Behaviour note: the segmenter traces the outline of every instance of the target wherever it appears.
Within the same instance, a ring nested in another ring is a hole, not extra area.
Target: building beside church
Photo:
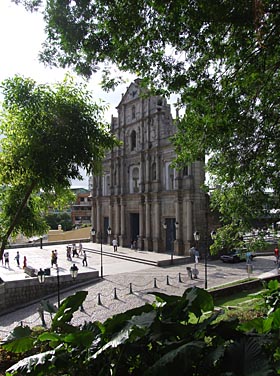
[[[177,130],[172,118],[170,106],[163,97],[155,96],[148,97],[141,94],[140,80],[135,80],[128,88],[117,107],[119,117],[112,117],[111,126],[111,132],[122,141],[121,146],[115,148],[107,154],[103,164],[103,175],[92,177],[92,224],[96,234],[96,241],[111,242],[113,238],[117,238],[120,246],[129,247],[133,244],[140,250],[173,253],[180,255],[187,255],[194,242],[193,235],[194,231],[199,231],[202,236],[206,234],[207,212],[206,208],[207,202],[205,193],[201,188],[205,179],[204,162],[200,161],[193,163],[179,171],[172,166],[175,154],[170,138]],[[109,226],[111,230],[111,235],[106,234]]]

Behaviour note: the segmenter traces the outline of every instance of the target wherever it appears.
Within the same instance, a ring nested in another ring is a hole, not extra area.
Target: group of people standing
[[[5,251],[2,257],[2,265],[6,267],[10,268],[9,259],[9,252],[7,251]],[[20,269],[20,254],[18,250],[14,259],[15,260],[16,260],[17,265]],[[24,256],[23,263],[23,269],[25,269],[27,265],[27,260],[26,256]]]
[[[80,241],[77,249],[76,243],[73,243],[72,246],[66,246],[66,257],[68,261],[73,261],[71,260],[75,257],[79,258],[79,256],[83,256],[82,262],[83,266],[88,266],[87,260],[87,256],[86,252],[83,248],[82,242]]]

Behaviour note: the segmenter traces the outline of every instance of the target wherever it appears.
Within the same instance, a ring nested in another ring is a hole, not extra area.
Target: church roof
[[[116,108],[118,109],[123,103],[127,103],[134,100],[139,97],[139,94],[142,89],[141,90],[140,84],[141,80],[139,79],[137,79],[129,85],[125,94],[124,93],[120,102]]]

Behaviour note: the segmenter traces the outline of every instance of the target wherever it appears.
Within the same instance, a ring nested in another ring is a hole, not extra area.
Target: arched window
[[[135,119],[136,115],[135,108],[134,104],[132,107],[132,119]]]
[[[131,143],[131,150],[134,150],[136,147],[136,132],[134,129],[131,133],[130,139]]]

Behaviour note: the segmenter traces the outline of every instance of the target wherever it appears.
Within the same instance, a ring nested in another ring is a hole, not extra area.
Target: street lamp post
[[[205,269],[205,289],[209,288],[208,287],[208,250],[207,233],[206,235],[205,253],[205,265],[204,263]],[[200,239],[200,233],[197,231],[195,231],[194,234],[194,238],[197,244],[199,244],[198,243]],[[212,240],[215,240],[216,236],[216,231],[213,230],[211,233],[211,236]]]
[[[58,309],[60,306],[60,282],[59,269],[57,266],[57,291]],[[40,267],[40,269],[37,274],[38,280],[40,284],[43,284],[45,281],[45,273]],[[76,279],[78,272],[78,267],[74,264],[73,264],[70,269],[70,274],[72,277],[72,279]]]
[[[59,268],[57,265],[57,293],[58,305],[58,309],[60,306],[60,279],[59,272]]]
[[[100,269],[100,277],[103,278],[103,246],[102,239],[103,241],[102,236],[102,232],[101,230],[100,243],[100,257],[101,255],[100,264],[101,264]],[[93,227],[91,231],[92,236],[95,236],[96,232],[96,231]],[[111,235],[111,229],[109,226],[107,230],[108,235]]]

